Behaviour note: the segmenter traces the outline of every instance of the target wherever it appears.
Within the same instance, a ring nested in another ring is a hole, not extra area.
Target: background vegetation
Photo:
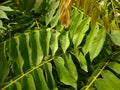
[[[120,0],[58,0],[1,0],[0,3],[0,89],[3,90],[65,90],[120,90],[120,28]]]

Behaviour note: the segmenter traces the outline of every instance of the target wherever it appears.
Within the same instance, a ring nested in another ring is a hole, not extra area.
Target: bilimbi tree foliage
[[[2,0],[0,3],[0,90],[120,90],[120,0]]]

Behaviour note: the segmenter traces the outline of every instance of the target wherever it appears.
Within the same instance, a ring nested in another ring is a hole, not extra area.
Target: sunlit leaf
[[[0,11],[0,18],[3,18],[8,19],[8,18],[5,12],[1,10]]]
[[[54,55],[58,49],[58,38],[60,34],[58,31],[53,31],[52,34],[50,42],[50,46],[52,51],[52,55]]]
[[[0,10],[5,11],[13,11],[13,9],[9,8],[11,7],[5,6],[0,5]]]
[[[115,75],[111,72],[107,70],[105,70],[102,72],[102,76],[106,83],[113,87],[114,90],[119,90],[120,88],[120,79]]]
[[[107,83],[102,79],[100,78],[95,81],[95,85],[97,89],[98,90],[114,90],[114,88],[113,88]]]
[[[75,33],[72,40],[74,45],[74,48],[77,48],[79,46],[82,41],[84,37],[86,32],[87,32],[88,28],[89,28],[90,18],[88,17],[89,18],[85,18],[81,23]]]
[[[65,53],[70,44],[69,36],[69,32],[63,31],[60,36],[59,38],[61,47],[64,53]]]

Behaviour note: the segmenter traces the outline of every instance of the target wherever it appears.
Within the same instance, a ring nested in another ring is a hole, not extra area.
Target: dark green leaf
[[[7,64],[5,49],[6,51],[5,43],[3,44],[4,43],[0,43],[0,86],[1,86],[7,77],[9,72],[8,63]]]

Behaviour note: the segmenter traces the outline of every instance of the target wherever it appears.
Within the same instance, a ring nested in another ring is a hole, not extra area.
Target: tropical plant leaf
[[[18,82],[15,83],[6,89],[7,90],[22,90],[21,84]]]
[[[97,35],[97,34],[99,30],[99,26],[97,22],[92,28],[91,26],[91,30],[90,33],[87,37],[87,39],[85,45],[83,47],[83,51],[85,55],[92,49],[92,45],[93,41]]]
[[[86,18],[82,21],[77,30],[76,30],[72,40],[75,48],[77,48],[79,46],[83,39],[85,35],[85,34],[89,28],[90,18],[88,18],[90,17]]]
[[[8,19],[7,15],[6,14],[3,10],[0,10],[0,18]]]
[[[97,89],[98,90],[114,90],[114,88],[113,88],[107,83],[102,79],[100,78],[95,81],[95,85]],[[102,86],[101,87],[101,85],[102,85]]]
[[[65,53],[70,44],[69,36],[69,32],[63,31],[60,36],[59,38],[60,42],[60,45],[64,53]]]
[[[11,7],[5,6],[1,6],[0,4],[0,10],[5,11],[13,11],[13,9],[9,8]]]
[[[81,68],[85,71],[88,72],[87,62],[84,56],[81,51],[77,50],[73,51],[72,53],[77,59],[79,63]]]
[[[53,31],[52,34],[50,42],[50,46],[52,51],[52,55],[56,55],[55,54],[58,49],[58,38],[60,34],[58,31]]]
[[[97,57],[101,50],[104,44],[104,43],[106,36],[106,32],[104,28],[101,28],[98,32],[97,36],[95,38],[92,43],[92,46],[90,52],[90,57],[92,61],[95,57]]]
[[[45,16],[46,27],[47,25],[48,27],[48,25],[51,21],[53,17],[53,16],[55,13],[55,12],[59,5],[59,0],[50,0],[49,3],[49,7],[48,5],[49,11]]]
[[[46,80],[48,86],[50,90],[58,90],[57,86],[54,79],[52,72],[52,64],[51,63],[47,63],[44,67],[45,68]]]
[[[6,60],[5,49],[5,44],[3,43],[1,44],[0,45],[0,64],[1,62],[0,69],[0,87],[2,85],[8,75],[9,71],[9,69],[8,64]]]
[[[43,90],[46,89],[44,90],[49,90],[47,84],[45,80],[45,78],[43,74],[43,70],[40,68],[34,71],[34,76],[33,76],[35,81],[36,89],[36,90],[40,89]]]
[[[80,28],[78,28],[82,21],[83,15],[83,13],[79,13],[77,10],[73,10],[72,12],[72,16],[71,21],[72,19],[71,24],[69,28],[71,38],[73,39],[73,36],[77,30],[78,29]]]
[[[111,86],[116,90],[119,90],[120,86],[119,87],[120,83],[120,79],[115,75],[111,72],[107,70],[105,70],[102,72],[102,76],[106,83],[107,83]]]
[[[57,26],[60,16],[59,10],[58,9],[55,15],[54,15],[50,23],[51,24],[51,28],[55,28],[53,27]]]
[[[35,65],[39,65],[41,62],[43,58],[43,51],[41,45],[41,43],[39,39],[40,38],[40,34],[38,30],[37,32],[34,32],[30,34],[30,37],[31,41],[30,45],[32,48],[32,56],[33,64]]]
[[[118,74],[120,74],[120,68],[118,68],[120,65],[119,63],[115,62],[110,62],[108,65],[109,69],[110,68]]]
[[[32,10],[33,10],[36,12],[34,13],[38,13],[41,5],[43,2],[43,0],[36,0],[34,6]]]
[[[76,85],[77,80],[73,77],[77,77],[72,75],[74,74],[68,74],[72,72],[68,70],[70,69],[66,68],[69,66],[65,65],[66,63],[62,57],[58,57],[55,61],[55,63],[54,61],[57,71],[58,75],[60,79],[60,81],[67,85],[70,85],[76,89],[74,90],[77,90],[77,83]],[[66,67],[65,68],[65,66],[66,66]]]
[[[116,45],[120,46],[120,39],[119,41],[120,35],[120,31],[115,30],[111,30],[110,39],[111,37],[112,42]]]
[[[22,82],[23,86],[22,85],[23,90],[27,89],[26,88],[30,90],[36,90],[36,89],[33,77],[31,74],[28,74],[27,76],[23,78]]]

